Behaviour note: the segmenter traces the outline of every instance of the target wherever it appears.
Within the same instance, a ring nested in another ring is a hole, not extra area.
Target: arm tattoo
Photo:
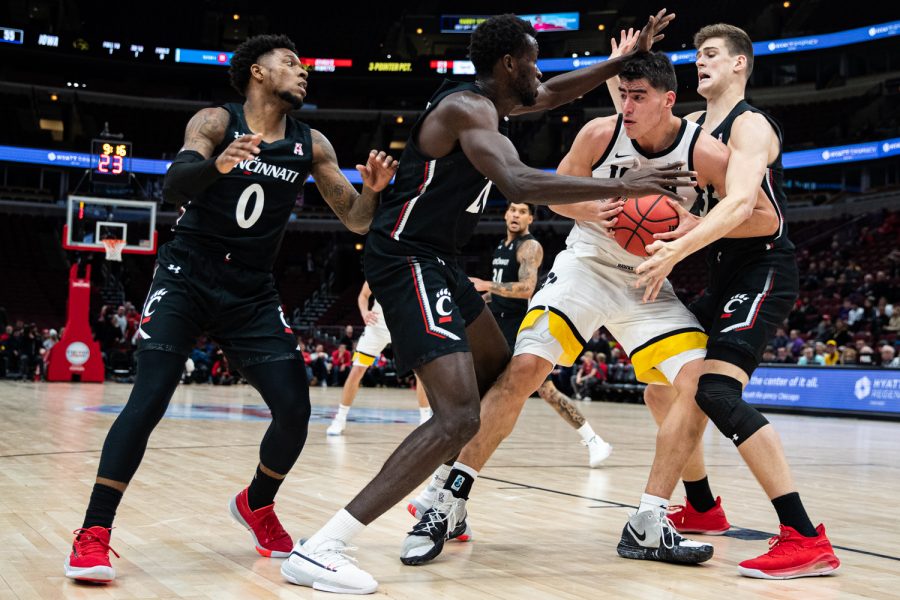
[[[196,151],[208,158],[210,158],[215,148],[224,138],[225,131],[229,122],[229,113],[222,108],[208,108],[200,111],[190,120],[186,127],[183,149]]]
[[[517,259],[519,263],[518,281],[502,283],[498,282],[491,282],[490,293],[505,297],[529,299],[533,294],[537,283],[537,274],[543,255],[542,246],[536,241],[530,240],[521,244],[517,252]]]
[[[327,203],[343,223],[349,226],[353,225],[348,220],[348,216],[360,194],[353,187],[339,169],[336,154],[332,145],[321,133],[315,130],[311,130],[313,142],[313,157],[312,174],[318,189]]]

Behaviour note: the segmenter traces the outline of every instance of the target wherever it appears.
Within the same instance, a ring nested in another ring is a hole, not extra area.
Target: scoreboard
[[[132,147],[131,142],[127,141],[100,139],[93,139],[91,151],[92,162],[91,175],[92,182],[123,185],[129,183],[131,169]]]

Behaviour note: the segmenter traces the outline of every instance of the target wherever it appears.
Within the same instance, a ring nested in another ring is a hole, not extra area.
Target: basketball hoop
[[[105,248],[106,256],[106,260],[121,262],[122,260],[122,253],[127,241],[123,239],[108,238],[101,240]]]

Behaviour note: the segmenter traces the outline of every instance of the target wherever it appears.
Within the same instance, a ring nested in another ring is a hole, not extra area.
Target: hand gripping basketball
[[[626,199],[622,211],[618,217],[616,225],[612,228],[614,236],[619,245],[628,252],[637,256],[644,257],[649,256],[646,247],[654,241],[654,235],[665,232],[674,231],[679,225],[679,215],[662,194]]]

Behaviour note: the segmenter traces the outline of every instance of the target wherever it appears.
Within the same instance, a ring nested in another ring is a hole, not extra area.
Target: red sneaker
[[[254,511],[250,509],[247,498],[248,489],[246,488],[230,501],[230,511],[234,519],[249,530],[253,537],[256,550],[264,557],[283,558],[290,556],[293,546],[293,542],[290,536],[283,528],[278,518],[274,512],[274,503]]]
[[[76,536],[72,547],[72,551],[65,561],[65,576],[76,580],[100,583],[107,583],[115,580],[115,571],[110,564],[109,555],[110,550],[118,557],[120,556],[109,546],[110,536],[110,529],[99,526],[95,526],[86,529],[82,528],[73,532]]]
[[[721,506],[721,498],[717,496],[715,507],[705,512],[700,512],[693,508],[689,501],[685,497],[685,505],[670,505],[668,516],[680,534],[691,533],[710,535],[722,535],[730,529],[730,525]]]
[[[818,535],[814,538],[804,537],[791,527],[780,525],[780,534],[769,539],[770,550],[766,553],[756,558],[740,562],[738,569],[740,574],[748,577],[768,579],[789,579],[830,574],[838,569],[840,564],[826,535],[824,527],[821,523],[816,529]]]

